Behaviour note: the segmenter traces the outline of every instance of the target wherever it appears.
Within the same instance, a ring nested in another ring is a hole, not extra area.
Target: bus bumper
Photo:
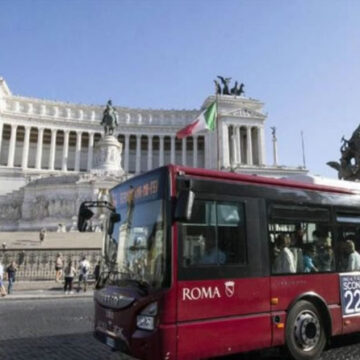
[[[123,353],[128,354],[138,359],[145,360],[155,360],[160,359],[159,339],[159,335],[157,330],[153,332],[144,331],[140,330],[136,330],[131,339],[129,344],[124,340],[109,333],[99,330],[95,330],[93,334],[96,339],[105,344],[109,346],[114,351],[118,351]]]
[[[151,332],[142,330],[137,330],[132,334],[131,345],[131,355],[139,359],[150,360],[161,359],[159,343],[159,331],[157,330]]]
[[[111,349],[115,351],[119,351],[124,353],[129,354],[129,348],[125,341],[119,338],[112,336],[111,336],[105,332],[97,330],[96,329],[93,333],[94,337],[101,342],[111,347]]]

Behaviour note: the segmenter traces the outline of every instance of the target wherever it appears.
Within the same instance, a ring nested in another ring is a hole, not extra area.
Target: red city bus
[[[317,359],[331,336],[360,331],[360,273],[355,272],[359,254],[353,250],[360,245],[360,196],[353,191],[342,188],[246,175],[169,165],[132,178],[110,190],[111,202],[84,202],[79,211],[79,230],[84,231],[92,214],[91,207],[106,207],[108,212],[103,251],[104,260],[103,269],[95,296],[95,337],[115,349],[141,359],[200,359],[284,345],[291,359]]]

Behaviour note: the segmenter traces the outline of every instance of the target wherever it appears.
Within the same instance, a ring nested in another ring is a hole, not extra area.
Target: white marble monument
[[[35,179],[18,191],[7,196],[0,197],[0,231],[27,230],[37,230],[41,228],[56,231],[75,231],[76,217],[80,204],[84,201],[103,199],[111,188],[126,179],[121,163],[122,144],[104,127],[105,134],[101,140],[95,145],[93,167],[89,173],[83,173],[63,175],[52,175]],[[92,220],[94,229],[99,228],[101,220],[100,215]]]
[[[106,190],[129,177],[170,163],[189,166],[277,177],[307,173],[306,168],[282,166],[278,164],[266,165],[265,142],[265,123],[267,115],[263,110],[264,104],[243,94],[229,94],[221,93],[207,97],[199,109],[187,110],[145,109],[112,106],[110,101],[104,111],[103,106],[76,104],[15,95],[11,92],[4,79],[0,77],[0,230],[39,230],[43,227],[56,230],[60,223],[69,230],[73,225],[72,217],[76,215],[80,203],[85,200],[95,200]],[[218,104],[217,131],[198,133],[183,139],[176,139],[176,132],[191,122],[215,99]],[[115,111],[118,128],[111,129],[112,111]],[[106,127],[104,135],[99,122]],[[105,114],[110,116],[104,121]]]

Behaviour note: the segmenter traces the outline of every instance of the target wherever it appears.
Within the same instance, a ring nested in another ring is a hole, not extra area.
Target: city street
[[[65,359],[84,360],[113,359],[123,360],[130,359],[128,356],[112,353],[110,349],[93,338],[91,333],[93,324],[93,301],[91,297],[85,298],[69,298],[26,300],[0,301],[0,360],[60,360]],[[331,348],[326,351],[320,360],[359,360],[360,348],[360,335],[348,337],[343,337],[333,340]],[[248,354],[240,356],[238,354],[225,359],[253,360],[257,359],[274,360],[283,359],[277,350],[272,350],[259,353]]]
[[[67,299],[50,299],[28,300],[0,301],[0,360],[52,360],[75,359],[79,360],[84,359],[90,360],[107,359],[113,359],[111,350],[94,339],[91,332],[93,324],[93,298],[69,298]],[[129,359],[125,355],[117,359]]]

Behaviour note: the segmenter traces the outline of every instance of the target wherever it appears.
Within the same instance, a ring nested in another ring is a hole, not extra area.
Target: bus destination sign
[[[341,298],[342,312],[343,316],[353,316],[360,315],[360,273],[355,273],[340,274],[340,284]]]
[[[117,198],[116,197],[117,203],[117,205],[122,205],[126,203],[129,199],[129,198],[133,196],[135,201],[148,200],[146,199],[157,197],[159,185],[158,187],[158,180],[156,179],[147,182],[143,184],[137,186],[131,189],[125,190],[121,192],[119,192]]]
[[[111,193],[113,201],[113,203],[116,208],[121,207],[125,207],[131,202],[137,203],[149,201],[159,199],[162,195],[163,191],[162,178],[161,173],[156,172],[155,174],[151,174],[138,177],[123,184],[113,189]]]

